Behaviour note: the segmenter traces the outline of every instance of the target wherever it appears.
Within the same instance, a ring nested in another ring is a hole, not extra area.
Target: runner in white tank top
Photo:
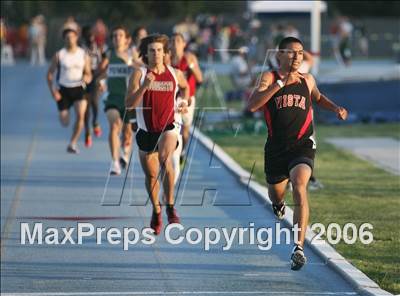
[[[47,80],[50,91],[57,104],[59,112],[61,124],[66,127],[69,123],[69,110],[73,105],[76,115],[76,119],[70,141],[66,152],[78,154],[77,143],[84,125],[84,116],[86,109],[87,103],[84,99],[84,86],[90,83],[92,79],[90,64],[90,60],[84,50],[78,46],[78,33],[72,29],[68,28],[63,31],[63,35],[65,47],[56,53],[52,59],[47,75]],[[54,74],[57,70],[57,85],[53,85],[54,81]]]
[[[83,82],[83,75],[84,71],[86,54],[83,48],[78,46],[73,52],[64,48],[58,51],[57,55],[59,67],[59,72],[58,85],[68,88],[72,88],[82,86]]]

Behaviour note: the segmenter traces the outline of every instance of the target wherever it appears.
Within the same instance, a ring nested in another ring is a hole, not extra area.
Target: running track
[[[289,265],[290,245],[273,245],[270,251],[260,251],[256,245],[245,244],[240,246],[236,240],[230,251],[221,251],[222,243],[212,247],[207,253],[201,244],[191,245],[186,242],[179,245],[170,245],[162,234],[153,245],[136,244],[124,252],[121,244],[111,245],[103,238],[101,245],[97,245],[94,238],[88,239],[81,245],[20,245],[20,222],[43,222],[44,227],[73,227],[78,222],[89,222],[97,226],[122,228],[126,226],[141,229],[148,226],[151,208],[143,205],[146,200],[143,176],[136,156],[133,162],[133,173],[129,176],[125,192],[120,205],[118,203],[123,177],[112,177],[103,198],[109,164],[109,153],[105,135],[99,140],[95,139],[93,148],[87,151],[80,142],[81,155],[68,155],[65,151],[71,128],[63,129],[58,123],[56,107],[49,94],[45,80],[45,68],[31,68],[23,64],[8,68],[2,68],[1,76],[1,295],[353,295],[358,295],[347,283],[306,247],[308,263],[299,273],[291,271]],[[185,227],[248,227],[250,222],[254,222],[256,227],[274,227],[275,220],[270,210],[256,197],[250,195],[218,160],[212,159],[210,153],[198,143],[192,141],[191,152],[195,156],[185,168],[186,185],[182,180],[178,195],[181,204],[178,209]],[[102,126],[106,128],[105,115],[100,112]]]

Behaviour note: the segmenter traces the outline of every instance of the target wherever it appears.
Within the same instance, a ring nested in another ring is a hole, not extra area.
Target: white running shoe
[[[291,258],[291,269],[294,270],[300,270],[303,266],[306,263],[307,259],[304,254],[304,251],[302,247],[296,244],[295,245],[292,251]]]
[[[121,173],[121,168],[119,162],[120,161],[113,161],[111,167],[110,171],[110,175],[120,175]]]

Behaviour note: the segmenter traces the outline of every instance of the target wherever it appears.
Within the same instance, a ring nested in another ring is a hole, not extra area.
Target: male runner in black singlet
[[[303,248],[309,217],[309,209],[307,195],[307,185],[313,169],[316,145],[313,133],[312,98],[319,106],[336,113],[339,119],[343,120],[347,119],[347,111],[343,107],[339,107],[318,91],[314,77],[310,74],[302,74],[298,72],[303,58],[303,44],[299,39],[292,37],[287,37],[280,42],[277,57],[280,65],[277,71],[263,73],[260,85],[249,100],[248,109],[252,112],[262,108],[268,129],[268,137],[265,147],[265,171],[268,187],[269,197],[273,204],[273,211],[279,219],[283,218],[285,211],[284,197],[288,180],[292,181],[293,189],[294,211],[293,223],[298,225],[300,232],[291,255],[291,269],[298,270],[306,263]]]

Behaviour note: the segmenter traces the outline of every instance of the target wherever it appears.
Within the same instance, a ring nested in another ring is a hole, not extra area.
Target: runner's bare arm
[[[109,60],[106,56],[105,59],[104,57],[99,65],[98,70],[98,78],[99,80],[105,78],[106,78],[107,74],[107,68],[109,64]]]
[[[53,76],[57,66],[57,55],[54,55],[51,61],[47,74],[47,80],[50,92],[52,92],[53,88]]]
[[[149,87],[151,83],[155,78],[154,74],[150,73],[147,74],[143,84],[141,85],[140,86],[140,82],[142,75],[142,73],[140,69],[136,68],[130,77],[127,91],[125,99],[125,104],[126,108],[131,109],[136,108],[139,104],[142,99],[144,94]]]
[[[89,84],[92,80],[93,79],[91,69],[90,63],[90,59],[88,55],[86,53],[85,57],[85,61],[83,77],[83,81],[85,84]]]
[[[97,83],[100,79],[99,77],[101,73],[101,71],[100,66],[103,61],[104,61],[105,57],[103,53],[102,53],[98,64],[96,69],[94,70],[93,75],[93,80],[94,78]]]
[[[57,59],[57,54],[55,54],[52,59],[47,73],[47,81],[49,89],[54,99],[57,101],[61,99],[61,96],[58,90],[53,87],[54,74],[57,68],[58,58]]]
[[[187,55],[189,64],[189,67],[193,74],[195,78],[197,83],[202,83],[203,81],[203,77],[201,69],[200,69],[197,57],[193,54],[192,53],[188,53]]]
[[[248,105],[247,107],[249,111],[254,112],[256,111],[270,100],[271,98],[280,88],[279,84],[275,83],[271,83],[273,82],[273,74],[270,72],[266,72],[262,74],[262,78],[261,79],[260,84],[257,89],[254,90],[249,100]]]
[[[189,86],[187,81],[184,75],[181,71],[176,69],[176,74],[178,82],[178,87],[179,85],[180,90],[183,94],[183,101],[185,101],[184,105],[185,104],[187,103],[187,106],[190,106],[192,103],[192,99],[191,101]],[[185,111],[184,113],[186,113]]]
[[[187,107],[191,105],[191,100],[189,90],[189,86],[186,79],[181,71],[176,69],[176,74],[178,82],[178,87],[179,85],[180,90],[183,94],[183,99],[179,102],[177,112],[180,113],[187,113],[188,111]]]
[[[340,106],[338,106],[332,101],[319,91],[314,78],[311,74],[308,74],[304,77],[306,77],[308,83],[312,88],[311,94],[311,98],[321,107],[325,109],[333,112],[336,113],[338,118],[342,120],[346,120],[347,118],[348,113],[346,109]]]

